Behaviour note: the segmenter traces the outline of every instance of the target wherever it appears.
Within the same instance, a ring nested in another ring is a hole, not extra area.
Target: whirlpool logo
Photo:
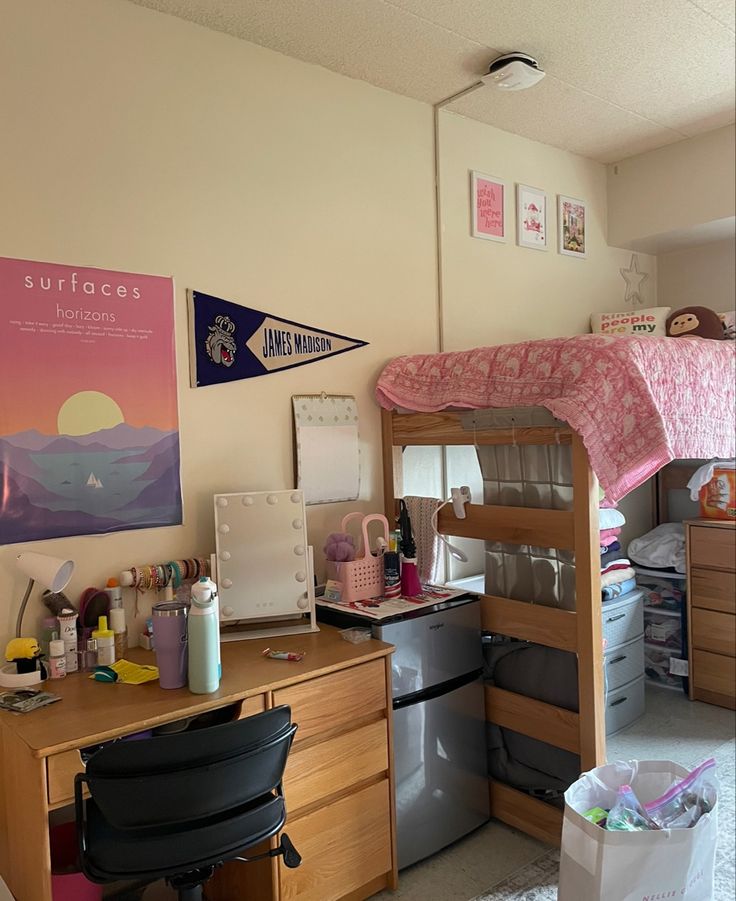
[[[429,626],[430,630],[431,631],[435,631],[440,629],[444,627],[445,623],[440,623]]]

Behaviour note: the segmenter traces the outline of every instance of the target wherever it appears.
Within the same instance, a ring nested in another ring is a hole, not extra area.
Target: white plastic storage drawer
[[[602,625],[603,637],[606,641],[606,652],[617,646],[642,636],[644,632],[643,603],[643,595],[641,591],[635,590],[617,600],[602,604]]]
[[[606,684],[609,692],[645,675],[645,661],[644,642],[643,638],[639,638],[608,651],[604,656],[604,665],[606,676]]]
[[[609,691],[606,701],[605,717],[606,729],[606,734],[611,735],[627,726],[645,713],[645,677],[641,677],[613,691]]]

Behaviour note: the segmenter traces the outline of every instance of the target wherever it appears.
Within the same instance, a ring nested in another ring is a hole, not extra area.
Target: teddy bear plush
[[[722,340],[724,336],[723,325],[719,316],[711,309],[699,306],[692,306],[677,310],[668,317],[666,324],[666,335],[672,337],[699,337],[717,340]]]

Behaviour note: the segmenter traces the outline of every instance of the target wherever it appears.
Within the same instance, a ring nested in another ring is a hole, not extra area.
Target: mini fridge
[[[464,597],[373,625],[373,636],[396,646],[392,659],[392,678],[398,862],[400,870],[427,857],[482,825],[490,818],[482,666],[480,607],[478,597]]]

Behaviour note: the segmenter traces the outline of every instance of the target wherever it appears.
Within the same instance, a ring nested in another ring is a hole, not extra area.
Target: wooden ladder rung
[[[502,783],[490,779],[489,790],[491,815],[505,823],[547,843],[559,846],[561,841],[563,811],[545,802],[541,801]]]
[[[466,504],[465,509],[466,517],[458,520],[451,505],[443,507],[438,514],[438,531],[447,535],[547,548],[573,550],[575,542],[574,517],[572,511],[476,504]]]
[[[487,721],[573,753],[580,753],[580,732],[579,715],[575,712],[491,685],[485,685],[485,709]]]
[[[489,595],[481,595],[481,622],[483,630],[531,642],[566,651],[575,652],[577,647],[577,617],[576,612]]]

